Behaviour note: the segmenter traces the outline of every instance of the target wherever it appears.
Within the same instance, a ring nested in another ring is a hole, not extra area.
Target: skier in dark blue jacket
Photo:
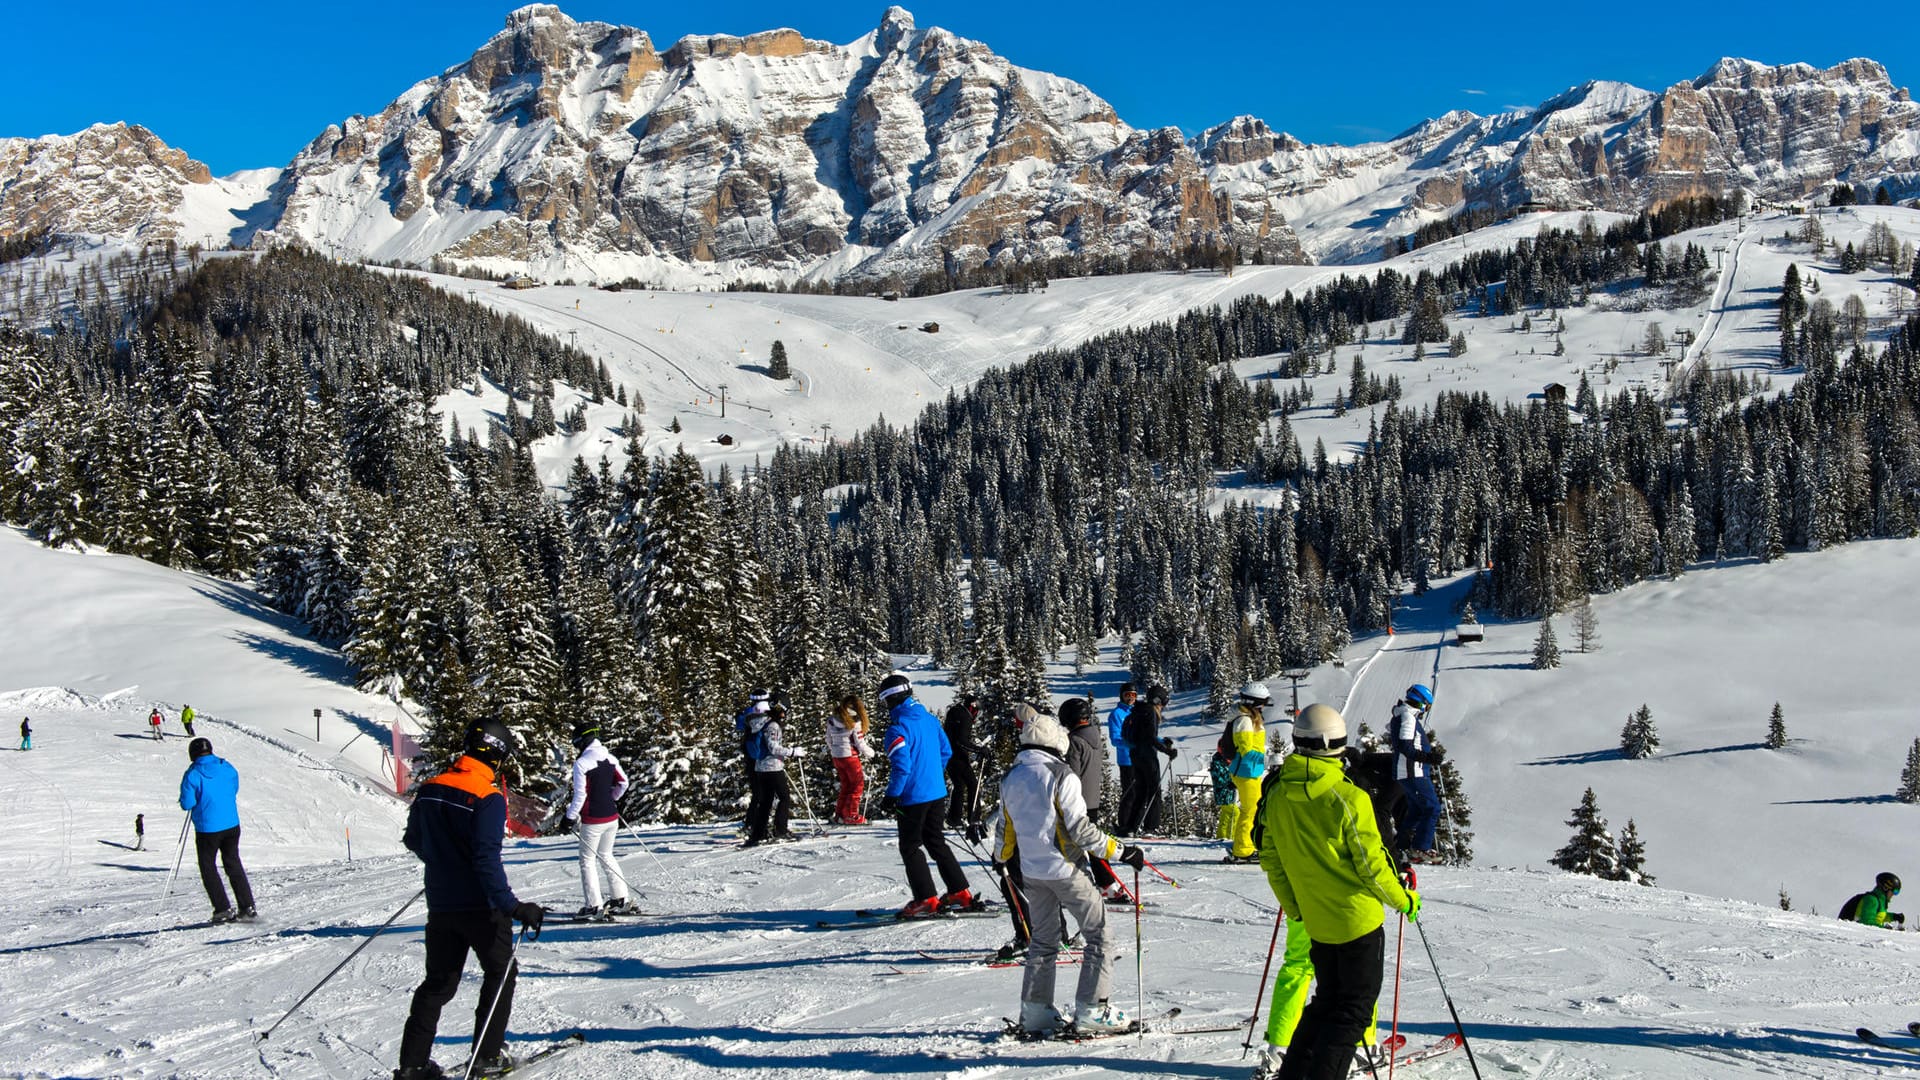
[[[943,827],[947,790],[944,772],[953,750],[938,719],[914,697],[909,679],[896,671],[882,682],[878,695],[880,706],[889,710],[889,725],[884,734],[884,749],[891,765],[886,794],[880,801],[880,810],[897,815],[899,847],[914,899],[897,913],[903,918],[927,917],[944,910],[978,907],[963,871],[944,837]],[[925,855],[932,856],[948,891],[937,896]]]
[[[182,776],[178,804],[190,814],[195,831],[196,851],[202,882],[214,909],[211,919],[215,924],[256,918],[253,892],[239,854],[240,822],[237,810],[238,774],[232,765],[214,754],[209,738],[197,737],[189,743],[190,767]],[[230,903],[215,860],[222,864],[231,883],[238,912]]]
[[[507,802],[496,784],[497,772],[514,750],[513,736],[499,720],[485,720],[468,730],[464,754],[445,772],[420,786],[410,809],[403,843],[424,862],[428,915],[425,928],[426,976],[415,992],[403,1034],[395,1080],[435,1080],[445,1074],[430,1058],[441,1010],[456,994],[469,949],[479,957],[483,973],[472,1043],[477,1072],[504,1071],[512,1066],[503,1044],[518,970],[513,960],[513,919],[523,923],[529,936],[537,937],[546,911],[539,905],[517,900],[500,861]]]

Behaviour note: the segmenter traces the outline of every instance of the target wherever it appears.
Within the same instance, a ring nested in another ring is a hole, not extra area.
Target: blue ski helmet
[[[1414,684],[1408,688],[1405,697],[1406,703],[1421,709],[1427,709],[1433,704],[1433,698],[1431,690],[1425,684]]]

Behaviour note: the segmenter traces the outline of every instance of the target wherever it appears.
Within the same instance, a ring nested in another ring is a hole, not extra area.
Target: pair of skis
[[[1004,1018],[1002,1036],[1025,1042],[1041,1042],[1046,1041],[1080,1043],[1163,1030],[1161,1026],[1169,1023],[1181,1014],[1182,1008],[1174,1007],[1156,1015],[1132,1020],[1125,1029],[1108,1032],[1083,1032],[1069,1024],[1051,1033],[1029,1033],[1015,1020]],[[1223,1028],[1219,1030],[1240,1030],[1237,1024],[1234,1028]]]
[[[1861,1027],[1856,1030],[1856,1036],[1864,1042],[1883,1049],[1900,1052],[1920,1057],[1920,1048],[1895,1043],[1871,1029]],[[1920,1021],[1908,1023],[1907,1032],[1915,1038],[1920,1038]]]
[[[852,912],[850,918],[816,920],[816,928],[826,930],[844,930],[925,922],[950,921],[963,918],[1003,918],[1004,914],[998,907],[987,905],[981,907],[955,911],[939,911],[930,915],[901,918],[896,911],[880,909],[860,909]]]

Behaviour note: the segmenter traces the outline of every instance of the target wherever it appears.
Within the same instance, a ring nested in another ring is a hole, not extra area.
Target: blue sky
[[[1872,17],[1828,17],[1801,5],[1744,4],[1730,17],[1702,5],[1641,3],[1551,4],[1524,9],[1468,4],[1167,4],[932,0],[905,4],[920,26],[943,26],[1021,65],[1076,79],[1112,103],[1123,120],[1137,127],[1178,126],[1191,132],[1246,112],[1308,141],[1351,143],[1381,138],[1457,107],[1483,113],[1531,105],[1588,79],[1614,79],[1654,90],[1695,77],[1723,55],[1825,66],[1856,55],[1880,60],[1898,86],[1920,76],[1920,35],[1885,8]],[[96,121],[140,122],[219,173],[285,163],[328,124],[352,114],[376,112],[411,84],[461,62],[498,29],[517,2],[340,0],[282,5],[229,2],[170,4],[70,0],[16,5],[6,18],[17,48],[0,71],[0,137],[72,132]],[[657,5],[607,0],[575,0],[561,5],[572,17],[638,26],[662,49],[688,33],[744,33],[790,25],[812,38],[847,43],[876,27],[887,5],[879,0],[801,4],[732,0]]]

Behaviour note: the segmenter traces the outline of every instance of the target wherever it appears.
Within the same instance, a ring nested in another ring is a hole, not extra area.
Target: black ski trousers
[[[956,754],[949,762],[947,772],[948,785],[950,789],[945,816],[946,825],[956,829],[971,821],[979,789],[979,783],[970,759]]]
[[[428,1063],[442,1009],[456,995],[469,950],[478,956],[484,976],[475,1012],[475,1055],[485,1060],[502,1050],[514,993],[518,965],[512,962],[512,920],[508,913],[491,910],[429,911],[425,929],[425,978],[415,991],[401,1041],[399,1066],[403,1069]],[[486,1023],[491,1010],[492,1023]]]
[[[926,855],[931,854],[948,892],[967,889],[968,882],[944,835],[943,827],[946,799],[942,797],[926,802],[900,807],[898,811],[898,843],[913,899],[917,901],[938,896],[927,862]]]
[[[791,786],[786,771],[754,771],[749,777],[751,797],[746,820],[748,841],[754,843],[765,842],[769,837],[769,819],[771,818],[773,835],[784,836],[788,833],[792,806]]]
[[[1158,753],[1150,750],[1143,754],[1136,749],[1136,761],[1131,767],[1132,783],[1123,795],[1117,829],[1120,836],[1139,837],[1146,832],[1156,832],[1160,826],[1161,775]]]
[[[1372,1017],[1383,981],[1384,935],[1383,926],[1352,941],[1336,945],[1311,942],[1309,953],[1317,986],[1310,1002],[1306,1005],[1278,1072],[1278,1080],[1343,1080],[1348,1077],[1355,1048]]]
[[[211,833],[196,832],[195,837],[197,859],[203,886],[216,912],[231,909],[227,890],[222,881],[216,862],[217,857],[233,887],[234,899],[241,911],[252,911],[255,906],[254,897],[239,852],[240,826]]]

